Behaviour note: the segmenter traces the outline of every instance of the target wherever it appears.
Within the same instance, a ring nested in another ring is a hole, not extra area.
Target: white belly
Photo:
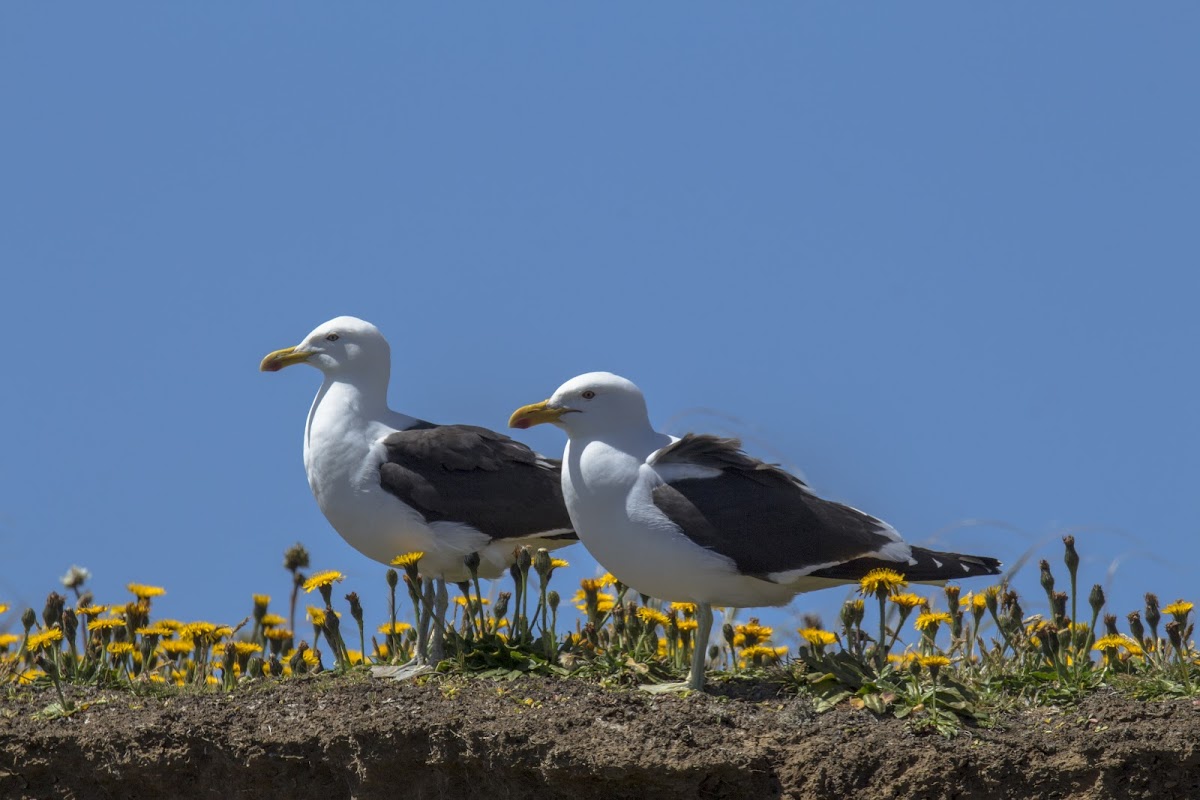
[[[365,437],[346,436],[334,441],[311,440],[305,454],[306,469],[310,486],[321,510],[331,525],[347,543],[371,559],[387,565],[399,555],[419,551],[425,553],[419,566],[423,574],[457,581],[469,577],[462,560],[472,552],[482,551],[481,574],[488,576],[498,575],[501,568],[487,552],[488,537],[468,525],[448,522],[427,523],[422,515],[382,488],[378,469],[383,459],[383,447],[377,443],[365,441]]]

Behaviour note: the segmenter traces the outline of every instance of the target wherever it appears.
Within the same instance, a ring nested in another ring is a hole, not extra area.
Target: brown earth
[[[7,798],[429,798],[772,798],[1117,798],[1200,798],[1200,701],[1136,702],[1109,695],[1094,696],[1073,709],[1033,709],[999,720],[995,727],[966,729],[955,738],[914,733],[908,723],[845,707],[817,716],[807,699],[777,695],[768,687],[711,690],[701,697],[653,696],[633,690],[608,690],[577,680],[528,679],[499,683],[481,679],[432,680],[422,685],[387,680],[317,677],[240,688],[232,694],[155,694],[73,689],[72,697],[90,704],[70,717],[50,719],[34,716],[55,699],[52,691],[30,691],[0,700],[0,797]]]

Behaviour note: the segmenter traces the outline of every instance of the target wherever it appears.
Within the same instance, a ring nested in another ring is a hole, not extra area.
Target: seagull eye
[[[581,393],[584,400],[590,400],[594,398],[596,394],[593,390],[587,390]]]
[[[335,342],[341,337],[336,333],[331,333],[325,337],[327,341]]]

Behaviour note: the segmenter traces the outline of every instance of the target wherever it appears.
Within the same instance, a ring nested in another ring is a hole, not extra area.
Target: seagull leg
[[[431,653],[431,662],[436,665],[445,658],[445,637],[446,615],[448,607],[448,593],[444,579],[439,578],[436,582],[436,597],[434,615],[434,626]]]
[[[422,598],[420,618],[418,622],[417,650],[415,661],[416,665],[429,665],[429,660],[428,648],[431,622],[433,618],[433,596],[431,579],[426,579]]]
[[[706,603],[698,603],[697,608],[697,629],[694,634],[692,661],[687,682],[675,682],[659,684],[644,685],[638,688],[652,694],[660,694],[690,691],[702,691],[705,683],[704,669],[707,658],[707,649],[713,621],[712,607]]]
[[[413,659],[402,665],[384,665],[371,667],[372,675],[377,678],[388,678],[396,680],[408,680],[433,671],[429,661],[428,646],[430,627],[433,618],[434,588],[432,579],[425,579],[420,616],[417,622],[417,636],[416,653]]]
[[[713,613],[710,603],[698,603],[697,608],[697,629],[694,636],[692,662],[688,680],[688,688],[695,691],[702,691],[705,680],[704,670],[707,656],[708,645],[713,621]]]

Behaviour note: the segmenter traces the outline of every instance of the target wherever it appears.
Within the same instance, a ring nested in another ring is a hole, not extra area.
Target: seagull
[[[932,551],[907,544],[892,526],[854,508],[820,498],[796,476],[745,454],[738,440],[698,434],[675,437],[656,431],[650,423],[645,398],[635,383],[611,373],[597,372],[577,376],[560,386],[549,399],[516,409],[508,424],[519,429],[551,422],[568,433],[561,474],[564,499],[580,541],[607,571],[640,593],[664,600],[696,603],[698,630],[686,689],[702,690],[713,606],[748,607],[785,605],[798,593],[857,581],[873,569],[889,567],[915,582],[941,583],[951,579],[999,573],[997,559]]]
[[[391,410],[387,402],[391,360],[389,343],[372,323],[345,315],[318,326],[297,345],[269,353],[260,364],[261,371],[274,372],[295,364],[309,364],[322,372],[324,380],[311,406],[305,426],[303,456],[309,485],[325,518],[347,543],[371,559],[386,564],[401,555],[421,551],[420,572],[437,581],[434,640],[434,660],[442,658],[440,634],[448,600],[444,581],[462,582],[471,576],[464,559],[477,553],[479,577],[496,578],[514,561],[518,546],[554,549],[577,541],[560,493],[560,462],[540,456],[526,446],[490,429],[466,425],[438,425]],[[423,653],[425,636],[418,640]]]

